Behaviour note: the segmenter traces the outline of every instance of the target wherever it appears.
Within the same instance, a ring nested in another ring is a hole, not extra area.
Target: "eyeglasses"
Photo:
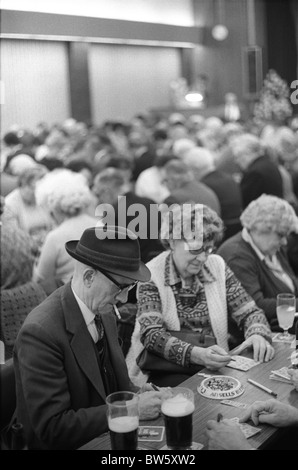
[[[134,288],[138,283],[140,281],[136,281],[130,284],[121,284],[117,281],[108,273],[104,270],[100,269],[97,266],[97,270],[103,274],[112,282],[119,288],[119,293],[125,291],[125,290],[128,292]]]
[[[195,255],[197,255],[196,256],[201,254],[204,253],[207,255],[209,255],[213,253],[214,251],[214,247],[204,247],[204,246],[197,250],[192,250],[190,249],[188,250],[190,254]]]

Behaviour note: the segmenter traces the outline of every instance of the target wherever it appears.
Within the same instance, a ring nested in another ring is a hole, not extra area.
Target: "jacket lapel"
[[[117,324],[114,312],[111,311],[106,313],[102,314],[102,320],[103,324],[108,345],[110,361],[114,372],[116,377],[117,383],[119,390],[131,389],[130,381],[128,375],[127,367],[124,356],[119,343],[118,337]]]
[[[84,319],[72,291],[70,284],[69,282],[65,287],[62,296],[62,304],[65,320],[67,330],[70,334],[70,346],[83,372],[87,377],[104,401],[106,397],[104,386],[102,381],[93,341],[85,323]]]

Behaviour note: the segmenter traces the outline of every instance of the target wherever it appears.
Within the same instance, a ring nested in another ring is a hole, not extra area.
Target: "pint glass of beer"
[[[139,398],[137,394],[127,391],[115,392],[106,397],[106,402],[108,406],[107,412],[108,426],[110,431],[111,449],[114,450],[136,450],[138,442],[138,427],[139,423],[138,400]]]
[[[194,395],[192,390],[182,387],[176,387],[171,390],[171,396],[168,396],[162,401],[161,410],[164,419],[166,435],[166,440],[168,449],[173,450],[184,450],[191,449],[192,441],[192,433],[193,427],[192,418],[194,410]]]

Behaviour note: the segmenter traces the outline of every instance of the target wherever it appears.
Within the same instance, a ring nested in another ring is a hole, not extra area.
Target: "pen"
[[[219,422],[223,419],[223,415],[220,413],[218,413],[217,416],[217,422]]]
[[[118,319],[121,319],[121,316],[119,311],[116,305],[114,305],[114,310],[116,315]]]
[[[158,391],[160,390],[159,387],[158,387],[154,384],[150,382],[151,387],[155,390]]]
[[[251,379],[247,379],[248,382],[257,387],[268,393],[276,398],[277,397],[277,393],[274,392],[270,389],[261,384],[258,383]]]

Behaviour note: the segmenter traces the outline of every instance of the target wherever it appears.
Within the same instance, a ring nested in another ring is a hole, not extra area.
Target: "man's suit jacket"
[[[268,194],[283,198],[283,189],[282,178],[277,166],[266,156],[261,156],[251,163],[245,172],[241,181],[241,187],[243,202],[243,208],[247,207],[250,202],[256,199],[263,194]]]
[[[88,441],[107,431],[106,407],[105,403],[106,395],[97,358],[95,346],[74,296],[69,283],[58,289],[28,315],[18,335],[14,353],[17,399],[17,419],[24,425],[29,447],[37,449],[76,449]],[[112,312],[102,315],[111,363],[115,374],[118,390],[135,390],[129,379],[125,360],[118,341],[115,317]]]

